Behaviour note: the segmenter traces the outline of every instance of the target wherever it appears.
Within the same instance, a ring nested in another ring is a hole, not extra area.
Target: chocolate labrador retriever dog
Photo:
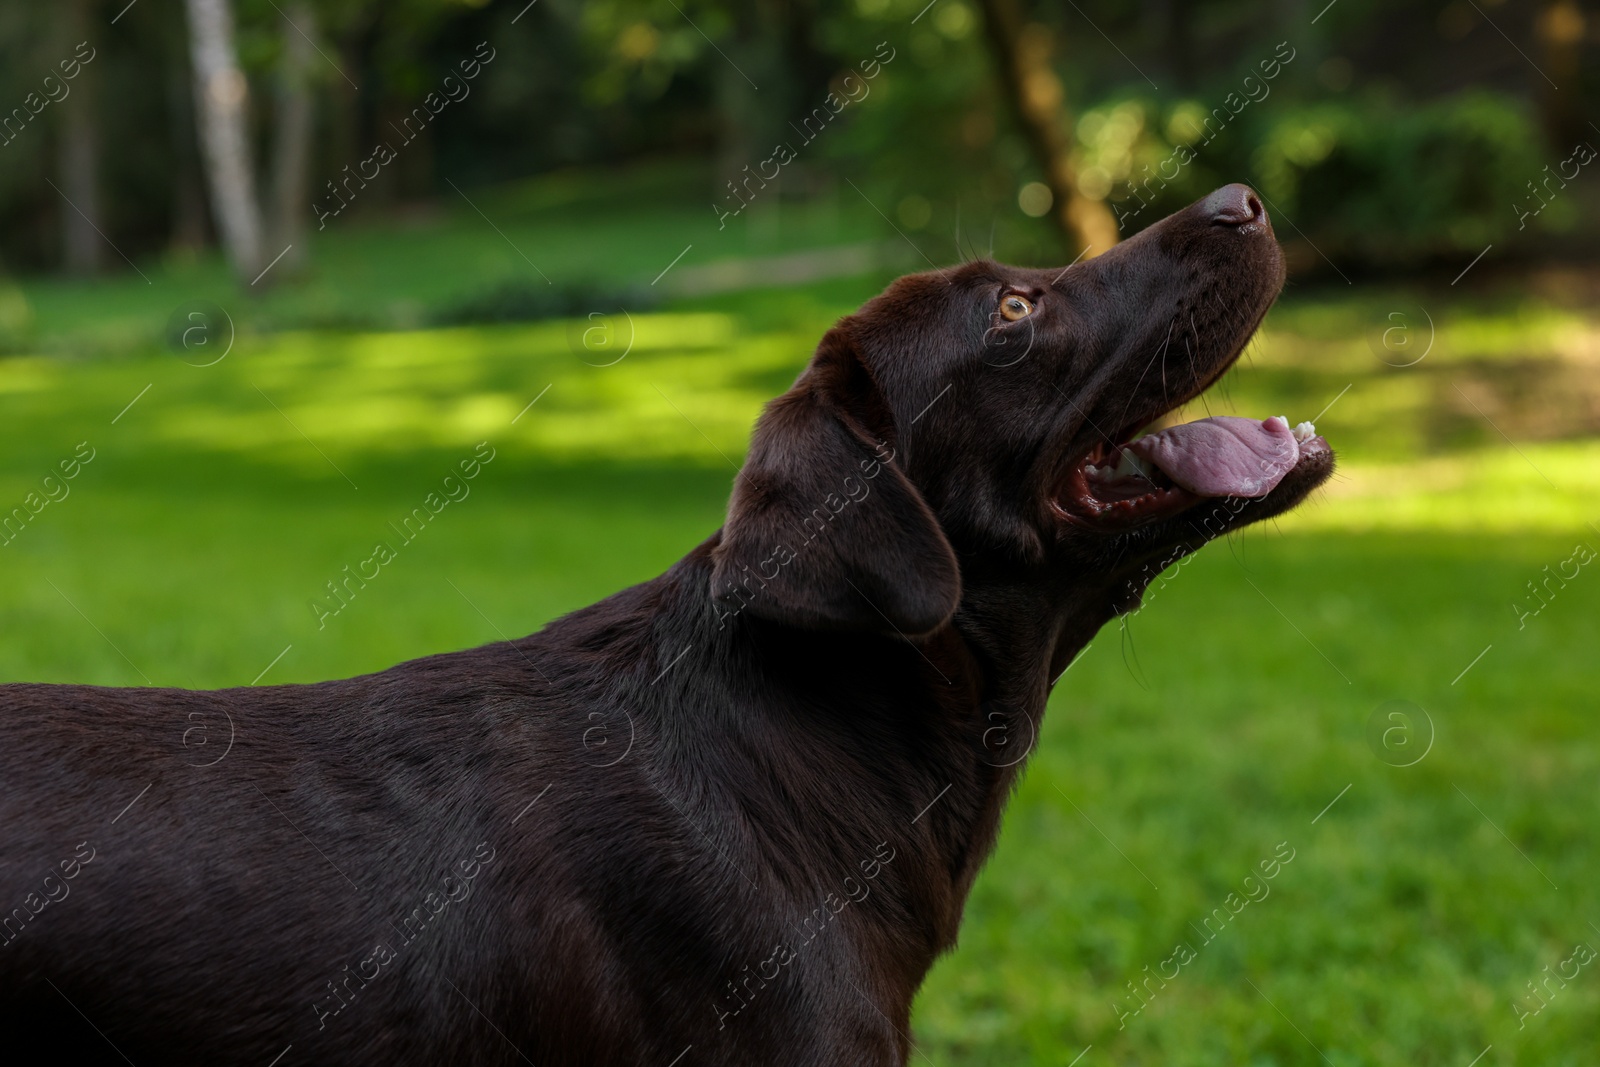
[[[1218,417],[1138,435],[1227,371],[1279,292],[1285,268],[1269,221],[1253,191],[1226,186],[1093,260],[1051,271],[976,262],[903,278],[826,333],[803,374],[761,414],[723,526],[664,574],[520,638],[341,681],[212,691],[17,684],[0,687],[0,1001],[6,1037],[67,1064],[535,1064],[539,1067],[906,1064],[912,999],[934,960],[955,943],[965,900],[987,855],[1056,678],[1105,621],[1132,608],[1155,573],[1214,537],[1291,508],[1331,474],[1333,453],[1308,425]],[[232,747],[206,765],[183,743],[185,731],[226,722]]]

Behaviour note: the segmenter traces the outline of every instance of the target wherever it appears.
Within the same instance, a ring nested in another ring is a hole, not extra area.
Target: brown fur
[[[950,946],[1057,675],[1109,617],[1136,604],[1151,564],[1295,504],[1332,469],[1329,455],[1300,464],[1268,498],[1237,507],[1207,500],[1171,517],[1113,533],[1069,521],[1056,505],[1064,472],[1110,431],[1130,431],[1205,388],[1237,355],[1282,285],[1282,262],[1264,217],[1254,229],[1218,215],[1223,190],[1096,259],[1060,272],[977,262],[901,279],[827,333],[805,373],[762,414],[724,526],[663,575],[514,641],[431,657],[353,680],[208,692],[15,684],[0,688],[0,905],[9,917],[0,951],[0,1012],[8,1035],[68,1063],[281,1064],[812,1065],[907,1063],[911,1002],[930,965]],[[196,768],[178,738],[192,718],[231,725],[236,742],[224,761]],[[1002,293],[1029,293],[1037,311],[1019,323],[996,316]]]

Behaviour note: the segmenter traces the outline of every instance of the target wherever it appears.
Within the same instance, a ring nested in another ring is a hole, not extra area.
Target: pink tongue
[[[1288,426],[1275,418],[1263,421],[1224,415],[1177,425],[1134,441],[1127,450],[1160,468],[1174,483],[1194,493],[1210,497],[1262,497],[1271,491],[1299,459],[1299,446]]]

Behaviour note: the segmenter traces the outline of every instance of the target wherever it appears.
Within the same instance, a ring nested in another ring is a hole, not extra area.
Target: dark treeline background
[[[1356,270],[1459,262],[1491,242],[1550,255],[1580,254],[1594,243],[1583,195],[1533,197],[1564,184],[1557,172],[1579,143],[1599,144],[1600,17],[1573,0],[1255,0],[1045,3],[1034,0],[941,0],[928,9],[898,0],[539,0],[535,4],[434,0],[140,0],[66,0],[0,6],[0,261],[13,272],[126,270],[123,260],[193,252],[219,242],[219,179],[208,180],[193,37],[206,8],[232,15],[231,49],[243,75],[241,161],[261,238],[233,258],[246,275],[316,222],[316,203],[332,204],[330,186],[387,141],[399,150],[348,208],[370,217],[448,192],[561,170],[688,162],[692,195],[724,201],[728,181],[769,156],[830,93],[873,92],[871,106],[847,106],[831,133],[782,172],[782,197],[815,197],[848,175],[910,231],[944,223],[961,201],[1012,205],[1030,180],[1046,186],[1022,211],[1056,218],[1063,245],[1090,243],[1112,216],[1126,216],[1125,235],[1227,179],[1254,181],[1288,221],[1279,231]],[[484,41],[494,55],[439,120],[401,149],[398,127]],[[844,83],[881,41],[889,44],[888,78]],[[61,63],[92,55],[68,81]],[[286,267],[314,252],[305,240]]]

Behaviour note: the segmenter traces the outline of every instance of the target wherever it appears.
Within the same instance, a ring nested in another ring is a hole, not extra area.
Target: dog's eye
[[[1009,294],[1002,299],[999,310],[1002,317],[1008,321],[1017,321],[1031,314],[1034,308],[1033,303],[1024,297],[1014,294]]]

